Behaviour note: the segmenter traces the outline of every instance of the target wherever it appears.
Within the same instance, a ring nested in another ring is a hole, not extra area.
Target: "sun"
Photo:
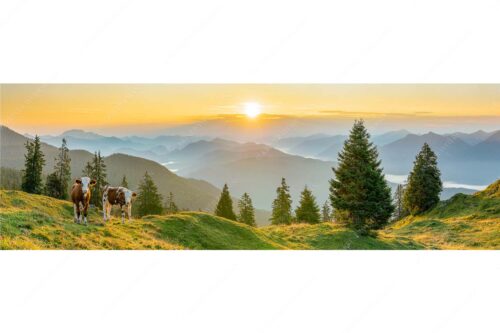
[[[259,103],[253,102],[246,102],[248,103],[244,103],[244,111],[247,117],[252,118],[256,118],[261,112],[262,107],[261,106]]]

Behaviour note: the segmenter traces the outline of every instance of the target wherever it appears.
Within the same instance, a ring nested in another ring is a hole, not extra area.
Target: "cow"
[[[128,219],[131,220],[132,201],[137,195],[135,192],[124,187],[111,187],[107,186],[104,188],[102,201],[103,205],[103,217],[105,223],[110,217],[111,209],[113,205],[120,205],[122,221],[124,224],[125,212],[125,208],[127,209]]]
[[[86,226],[87,224],[87,213],[90,201],[92,188],[96,185],[96,180],[92,180],[88,177],[81,177],[80,179],[76,179],[72,187],[71,192],[71,198],[73,203],[74,209],[74,220],[77,224],[81,222],[81,210],[83,210],[83,219]],[[80,204],[82,205],[80,208]]]

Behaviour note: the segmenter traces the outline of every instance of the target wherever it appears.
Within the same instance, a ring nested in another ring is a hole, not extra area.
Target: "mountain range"
[[[302,190],[306,184],[314,193],[321,205],[328,197],[329,185],[328,181],[332,176],[332,163],[285,153],[279,150],[264,144],[247,143],[243,144],[221,139],[216,139],[209,141],[205,140],[189,144],[185,148],[172,152],[169,156],[169,167],[176,169],[178,174],[188,177],[206,180],[217,186],[222,186],[227,183],[233,195],[240,196],[245,192],[249,193],[253,200],[255,206],[264,209],[270,209],[276,194],[276,189],[281,182],[281,178],[285,177],[291,189],[291,193],[294,204],[298,202]]]
[[[173,175],[183,179],[188,179],[190,184],[196,184],[195,192],[201,190],[204,195],[193,204],[187,194],[178,199],[182,208],[209,210],[216,203],[220,187],[227,183],[233,196],[238,197],[244,192],[249,192],[256,208],[269,210],[282,176],[287,179],[295,206],[298,202],[302,190],[306,185],[313,191],[320,205],[328,199],[329,185],[328,180],[334,175],[331,169],[336,163],[337,156],[347,136],[321,134],[270,139],[265,143],[242,143],[226,139],[176,135],[145,138],[137,136],[119,137],[110,137],[73,129],[58,136],[40,137],[44,141],[59,146],[63,136],[67,139],[75,159],[77,174],[91,154],[80,149],[95,151],[107,146],[112,151],[120,151],[107,156],[113,169],[114,163],[121,164],[120,171],[112,172],[118,183],[127,167],[127,173],[139,175],[129,182],[135,187],[146,168],[141,165],[154,165],[162,190],[166,184],[160,178],[171,179]],[[415,156],[423,143],[427,141],[439,156],[439,164],[445,181],[463,184],[486,184],[496,180],[500,169],[500,154],[494,154],[500,146],[499,141],[500,131],[495,132],[455,133],[444,135],[433,133],[419,135],[400,130],[373,136],[373,141],[378,146],[385,172],[392,175],[406,175],[410,171]],[[457,193],[473,193],[474,189],[456,185],[443,189],[442,198],[446,199]],[[14,148],[13,158],[17,159],[16,169],[22,167],[23,159]],[[26,138],[16,133],[21,138],[20,142],[24,143]],[[260,224],[268,222],[263,218]],[[162,171],[167,169],[168,175]],[[390,183],[393,188],[397,185]]]
[[[414,134],[401,130],[373,136],[372,141],[377,145],[384,170],[387,174],[406,175],[410,172],[415,157],[424,143],[428,143],[438,156],[438,162],[444,179],[453,182],[481,185],[490,183],[500,177],[500,130],[492,132],[479,131],[472,133],[463,133],[459,132],[448,134],[439,134],[431,132],[424,134]],[[314,136],[284,138],[271,143],[277,148],[287,153],[335,162],[347,136],[339,135],[312,135]]]
[[[73,129],[56,136],[48,135],[40,137],[43,142],[56,146],[60,146],[62,138],[65,138],[70,149],[80,149],[93,152],[99,150],[104,155],[110,155],[116,153],[122,153],[159,161],[163,159],[165,154],[173,150],[181,148],[192,142],[198,141],[204,138],[199,136],[162,135],[151,138],[147,137],[133,136],[118,137],[114,136],[104,136],[96,133]]]

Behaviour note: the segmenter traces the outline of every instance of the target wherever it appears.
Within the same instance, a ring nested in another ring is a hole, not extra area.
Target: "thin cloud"
[[[332,110],[321,110],[317,113],[324,114],[342,117],[350,117],[354,118],[361,117],[395,117],[399,118],[404,117],[414,117],[424,115],[428,115],[433,114],[433,112],[421,111],[411,112],[407,113],[397,112],[374,112],[354,111]]]

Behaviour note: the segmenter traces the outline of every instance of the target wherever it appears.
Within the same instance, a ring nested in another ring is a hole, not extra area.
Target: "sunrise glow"
[[[95,85],[75,84],[29,85],[1,85],[1,123],[22,132],[36,132],[46,134],[57,134],[76,127],[84,129],[100,130],[119,134],[125,130],[135,132],[168,126],[173,126],[214,119],[230,119],[233,127],[240,121],[242,126],[259,125],[259,130],[280,118],[294,117],[307,121],[332,121],[349,123],[354,119],[378,120],[389,127],[412,129],[410,125],[415,124],[415,131],[432,130],[446,123],[463,124],[464,130],[488,129],[485,125],[494,127],[500,114],[500,96],[497,85],[332,85],[278,84],[274,85],[244,84],[205,84],[127,85],[123,84]],[[480,125],[469,126],[473,121]]]
[[[259,103],[253,102],[248,102],[244,104],[244,111],[248,118],[256,118],[261,112],[262,107],[261,106]]]

